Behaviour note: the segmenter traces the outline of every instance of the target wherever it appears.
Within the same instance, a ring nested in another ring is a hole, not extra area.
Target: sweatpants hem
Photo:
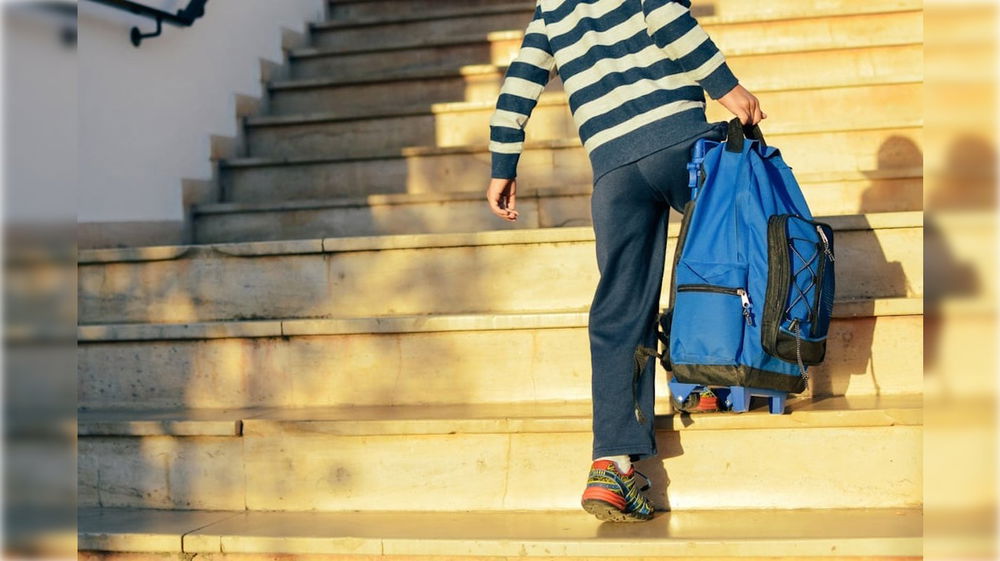
[[[629,445],[610,448],[601,448],[593,450],[592,461],[600,457],[605,456],[622,455],[626,454],[639,456],[637,461],[658,455],[657,450],[646,445]]]

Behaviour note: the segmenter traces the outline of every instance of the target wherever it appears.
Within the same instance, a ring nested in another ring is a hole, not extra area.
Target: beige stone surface
[[[300,334],[285,338],[238,338],[85,343],[79,347],[79,393],[81,405],[95,407],[178,407],[310,406],[347,404],[372,405],[431,403],[474,403],[587,399],[590,395],[590,364],[585,313],[509,316],[506,323],[494,323],[491,318],[456,318],[441,318],[436,322],[416,317],[405,320],[409,325],[387,320],[371,324],[359,332],[353,321],[301,321],[285,330]],[[912,343],[922,340],[922,315],[891,315],[834,320],[825,364],[810,371],[816,395],[843,395],[920,393],[922,386],[922,354]],[[506,351],[483,361],[487,349],[494,349],[500,339]],[[914,314],[901,307],[894,312]]]
[[[707,22],[753,20],[794,17],[804,12],[801,0],[714,0],[708,5],[693,4],[692,12],[699,20]],[[392,9],[405,7],[414,10],[418,14],[425,14],[427,9],[447,10],[469,6],[495,5],[499,0],[383,0],[374,6],[364,2],[342,2],[332,5],[332,15],[336,17],[363,19],[384,16],[383,6],[391,13],[403,13]],[[825,0],[812,6],[804,13],[817,14],[857,13],[921,9],[923,5],[919,0]]]
[[[429,248],[416,243],[394,249],[360,245],[361,240],[344,239],[343,244],[371,250],[339,250],[332,239],[325,254],[299,253],[248,258],[239,254],[254,244],[233,244],[236,256],[216,251],[203,251],[198,258],[82,265],[78,270],[79,321],[86,324],[126,322],[161,322],[170,323],[229,320],[254,320],[255,336],[274,336],[283,333],[277,323],[260,318],[293,318],[358,317],[409,314],[499,313],[587,308],[599,280],[591,228],[584,227],[552,239],[544,230],[492,231],[495,241],[508,240],[506,244],[476,242],[474,236],[427,236]],[[920,297],[923,292],[922,230],[918,213],[902,213],[911,226],[869,229],[863,224],[836,224],[836,240],[838,299]],[[187,338],[185,326],[157,325],[163,338]],[[665,267],[660,305],[667,303],[671,267]],[[216,337],[228,335],[226,322],[211,326]],[[672,263],[675,238],[668,243],[667,264]],[[101,326],[112,337],[124,328]],[[500,290],[514,285],[518,290]]]
[[[478,190],[490,173],[490,160],[486,144],[483,140],[472,145],[441,148],[423,147],[374,151],[364,158],[330,155],[321,160],[251,159],[226,161],[222,169],[222,178],[230,201],[258,202],[317,199],[380,193],[428,193]],[[922,164],[922,130],[915,119],[888,127],[829,130],[811,127],[792,133],[765,134],[769,143],[781,147],[784,161],[792,167],[800,181],[803,173],[859,173],[876,175],[888,171],[919,169]],[[590,161],[574,135],[563,140],[526,142],[518,168],[519,185],[534,187],[569,184],[592,184]]]
[[[245,506],[244,456],[242,439],[235,437],[189,437],[152,436],[141,438],[86,437],[78,440],[78,456],[87,459],[78,471],[78,486],[92,491],[80,497],[80,506],[114,506],[175,509],[239,509]]]
[[[184,552],[210,554],[222,551],[233,557],[243,554],[328,554],[359,555],[373,551],[391,556],[407,554],[444,556],[448,559],[478,559],[482,556],[552,558],[593,559],[627,555],[645,561],[663,556],[677,556],[721,559],[725,557],[821,556],[833,551],[846,556],[920,556],[922,517],[919,509],[837,509],[829,510],[750,510],[658,513],[654,520],[641,524],[603,524],[580,510],[557,512],[457,513],[414,513],[410,512],[358,513],[278,512],[218,513],[229,517],[183,535]],[[165,526],[161,512],[125,511],[135,519],[133,527]]]
[[[198,450],[198,456],[181,454],[175,461],[186,472],[213,471],[213,482],[198,486],[196,505],[188,495],[163,486],[177,483],[148,476],[139,481],[122,470],[105,468],[97,485],[103,507],[129,507],[235,509],[245,505],[250,510],[405,510],[424,511],[463,510],[572,509],[578,506],[590,463],[592,435],[588,429],[569,432],[462,432],[459,428],[447,434],[343,435],[311,431],[299,424],[276,433],[244,435],[242,458],[191,438],[172,439]],[[814,427],[808,426],[775,428],[657,431],[659,458],[642,461],[636,467],[654,481],[647,494],[658,508],[691,509],[738,508],[879,508],[920,507],[922,494],[921,427],[917,425]],[[84,451],[136,469],[136,457],[154,459],[153,451],[92,447]],[[238,489],[217,481],[228,470],[241,480]],[[227,456],[227,463],[206,464],[205,456]],[[114,492],[128,485],[130,495]],[[98,436],[81,440],[91,446]]]
[[[162,435],[185,436],[238,436],[242,434],[243,420],[262,414],[263,410],[251,408],[227,409],[223,408],[213,409],[135,409],[117,408],[113,409],[81,410],[77,414],[77,433],[78,437],[97,436],[155,436]]]
[[[533,5],[523,2],[505,2],[493,6],[465,8],[455,8],[454,13],[466,12],[468,16],[431,19],[426,17],[426,11],[422,18],[400,23],[384,23],[379,25],[351,26],[345,22],[329,22],[317,26],[313,45],[323,48],[350,47],[359,44],[371,43],[373,36],[379,36],[379,45],[408,44],[415,37],[447,37],[453,35],[466,35],[472,33],[486,33],[497,30],[514,29],[523,29],[531,19]],[[506,7],[513,6],[513,10]]]
[[[359,118],[349,117],[342,111],[324,116],[305,116],[297,122],[286,120],[251,121],[247,131],[250,154],[256,157],[285,158],[310,158],[343,157],[408,146],[462,146],[480,143],[488,136],[489,120],[495,110],[493,101],[470,104],[446,104],[410,108],[400,103],[368,116],[362,113]],[[870,78],[859,78],[855,82],[822,84],[816,89],[800,89],[807,85],[797,81],[791,91],[770,91],[748,83],[760,100],[762,107],[782,108],[763,125],[767,136],[798,132],[805,128],[834,130],[889,127],[912,122],[914,115],[920,115],[922,82],[873,84]],[[577,131],[564,95],[553,92],[544,95],[534,109],[526,133],[527,141],[542,141],[576,137]],[[708,121],[726,120],[732,116],[721,105],[711,104],[707,114]],[[397,84],[389,82],[384,87],[391,91],[398,89]],[[809,67],[824,68],[823,64],[810,61]],[[827,110],[817,115],[816,106],[824,106]]]
[[[765,53],[918,43],[922,40],[921,12],[911,6],[908,12],[860,13],[869,10],[849,11],[833,7],[836,17],[827,17],[822,9],[797,10],[796,19],[763,19],[760,12],[739,22],[740,17],[720,18],[703,17],[698,20],[723,51],[731,56],[753,53]],[[346,28],[340,25],[317,34],[316,46],[320,48],[346,48],[357,44],[370,43],[375,35],[383,47],[394,45],[413,45],[414,38],[444,38],[504,29],[523,30],[531,18],[532,6],[528,3],[520,14],[483,14],[484,8],[473,8],[474,16],[468,17],[414,21],[408,23]]]
[[[238,515],[236,511],[179,511],[81,508],[78,515],[78,546],[80,550],[144,552],[182,552],[182,536],[186,533]]]
[[[176,408],[172,409],[96,409],[79,411],[79,436],[179,436],[214,435],[222,423],[237,423],[236,435],[255,436],[302,432],[350,436],[471,433],[521,433],[586,432],[591,430],[592,402],[588,400],[567,401],[461,404],[301,407],[221,409]],[[665,400],[656,401],[656,427],[667,431],[869,426],[921,425],[923,396],[913,394],[880,396],[789,397],[784,415],[770,415],[763,399],[755,399],[749,412],[738,414],[674,414]]]

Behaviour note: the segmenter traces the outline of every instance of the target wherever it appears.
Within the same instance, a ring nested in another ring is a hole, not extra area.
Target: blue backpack
[[[776,147],[767,146],[757,124],[748,129],[735,117],[729,124],[727,139],[723,142],[702,138],[695,142],[689,167],[693,197],[685,206],[673,263],[669,305],[658,317],[660,341],[666,346],[662,354],[642,346],[636,349],[636,367],[641,368],[648,356],[657,356],[677,382],[705,385],[750,387],[798,393],[807,389],[807,366],[818,364],[824,359],[835,289],[833,231],[828,224],[814,221],[797,181]]]

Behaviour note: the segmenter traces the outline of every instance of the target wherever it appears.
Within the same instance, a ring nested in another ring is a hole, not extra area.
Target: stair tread
[[[363,152],[321,157],[245,157],[218,159],[219,164],[223,169],[326,164],[372,160],[379,160],[469,154],[489,154],[488,143],[479,143],[447,146],[425,145],[412,145],[399,148],[389,148],[367,149]],[[811,128],[804,125],[786,126],[783,130],[770,133],[771,138],[775,136],[865,131],[891,129],[910,129],[923,127],[923,118],[918,116],[910,119],[895,119],[891,122],[873,122],[836,129],[826,126]],[[546,149],[568,149],[583,148],[578,137],[565,137],[556,139],[528,141],[523,142],[523,150]]]
[[[486,403],[482,404],[295,407],[253,407],[233,409],[200,409],[184,408],[129,410],[121,409],[88,409],[78,412],[78,435],[83,436],[235,436],[292,431],[318,432],[351,435],[541,432],[586,432],[591,430],[592,404],[590,400],[559,402]],[[922,417],[922,396],[917,394],[875,396],[791,397],[787,403],[789,413],[771,416],[762,402],[745,414],[659,414],[655,422],[658,430],[721,430],[767,428],[807,428],[812,427],[920,425]]]
[[[353,110],[349,112],[325,111],[257,115],[245,118],[246,126],[252,128],[282,127],[341,122],[368,121],[406,117],[421,117],[455,113],[490,110],[495,108],[496,100],[477,100],[441,101],[423,104],[376,107]],[[479,74],[502,73],[502,68],[488,65],[467,65],[457,69],[430,70],[422,74],[410,71],[404,74],[394,75],[385,73],[373,78],[313,78],[297,82],[294,87],[312,87],[334,85],[348,85],[396,80],[460,76]],[[923,83],[923,77],[916,75],[874,79],[859,76],[856,80],[805,86],[796,83],[794,87],[752,87],[756,93],[842,89],[869,89],[880,86],[902,86]],[[565,106],[569,111],[569,103],[565,92],[557,90],[543,92],[537,99],[536,106]],[[783,134],[781,122],[768,127],[770,133]],[[792,130],[801,129],[792,123]],[[789,130],[789,125],[785,123],[784,128]]]
[[[150,323],[82,324],[77,329],[78,342],[214,339],[225,338],[284,337],[319,335],[337,335],[371,333],[403,333],[521,329],[575,328],[587,326],[589,309],[582,307],[577,309],[516,312],[472,312],[466,313],[302,319],[233,320],[179,323]],[[923,297],[891,297],[845,300],[835,301],[833,318],[872,317],[906,315],[923,315]]]
[[[376,235],[261,242],[238,242],[94,249],[78,251],[78,264],[90,264],[134,261],[151,261],[181,258],[196,249],[214,251],[224,255],[243,256],[284,255],[289,254],[398,249],[532,243],[547,243],[571,241],[594,241],[594,232],[591,226],[552,228],[526,228],[514,230],[491,230],[472,232]],[[896,211],[891,212],[865,213],[818,217],[831,225],[835,231],[892,228],[923,227],[923,211]],[[668,232],[669,237],[676,237],[680,225],[672,224]]]
[[[282,553],[369,554],[566,556],[571,555],[684,555],[717,556],[829,555],[921,555],[922,513],[920,509],[817,509],[705,510],[657,513],[654,519],[640,524],[605,524],[580,510],[476,512],[415,512],[411,511],[323,512],[187,511],[94,508],[78,510],[79,550],[170,552]]]
[[[332,19],[312,25],[314,30],[348,29],[354,27],[375,26],[471,16],[482,16],[515,11],[525,11],[528,15],[534,7],[533,2],[508,2],[494,6],[457,7],[437,10],[418,11],[414,14],[383,16],[369,16],[350,19]],[[722,24],[821,18],[860,15],[857,10],[846,11],[835,7],[831,9],[819,9],[810,5],[799,9],[782,11],[777,13],[764,11],[758,14],[734,16],[695,14],[701,26]],[[898,3],[886,5],[871,4],[869,8],[859,13],[866,15],[912,11],[921,11],[922,5],[918,2],[912,1],[908,3]]]
[[[505,13],[523,11],[529,14],[535,6],[534,2],[524,1],[520,2],[506,2],[491,6],[456,7],[432,10],[419,10],[409,14],[400,14],[396,13],[389,16],[380,15],[376,16],[356,18],[348,20],[332,19],[311,25],[312,29],[317,31],[405,23],[470,16],[482,16]]]
[[[415,49],[445,47],[464,44],[487,43],[508,40],[521,40],[524,34],[523,29],[494,30],[486,33],[469,33],[435,37],[419,37],[409,42],[384,45],[374,44],[364,44],[348,47],[301,47],[290,50],[288,55],[293,58],[334,57],[393,51],[403,51]],[[701,25],[746,23],[790,19],[816,18],[816,13],[814,9],[809,15],[794,17],[778,17],[766,15],[753,18],[740,16],[727,18],[723,17],[702,16],[697,19]],[[768,52],[748,45],[740,49],[738,56],[743,56]],[[873,13],[885,13],[915,11],[912,7],[905,7],[894,10],[881,10]],[[857,11],[842,15],[849,16],[860,15]],[[895,43],[881,43],[878,45],[889,45]],[[830,17],[835,14],[824,15],[823,17]],[[781,52],[795,52],[793,50]],[[804,49],[808,51],[817,49]]]
[[[410,204],[482,200],[481,191],[453,191],[447,192],[413,193],[382,193],[363,196],[348,196],[319,199],[282,200],[259,202],[223,202],[192,205],[195,214],[224,214],[238,212],[259,212],[347,207],[362,207],[380,205],[406,205]],[[923,174],[921,168],[905,169],[901,168],[852,172],[806,173],[798,174],[797,179],[800,184],[822,182],[921,178]],[[594,189],[591,184],[566,185],[537,187],[528,185],[518,185],[518,198],[522,201],[531,197],[553,197],[590,195]]]

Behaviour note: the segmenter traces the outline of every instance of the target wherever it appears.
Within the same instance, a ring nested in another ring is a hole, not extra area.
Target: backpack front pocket
[[[819,364],[825,357],[826,339],[832,314],[835,285],[834,271],[833,232],[829,225],[788,214],[770,216],[768,223],[768,278],[762,322],[762,346],[766,352],[785,361],[806,364]]]
[[[752,320],[752,311],[746,284],[747,264],[680,261],[676,269],[676,291],[670,335],[671,362],[694,364],[719,364],[730,365],[736,363],[742,348],[744,329]]]

